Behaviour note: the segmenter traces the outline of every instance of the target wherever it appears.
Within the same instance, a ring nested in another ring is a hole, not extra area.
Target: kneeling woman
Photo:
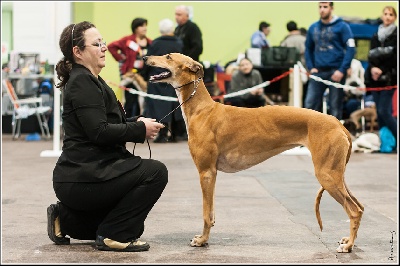
[[[146,139],[153,139],[164,126],[153,119],[142,117],[127,118],[113,91],[99,75],[105,63],[106,44],[97,28],[90,22],[85,21],[80,23],[68,25],[63,31],[60,37],[59,44],[64,57],[56,65],[57,78],[61,81],[56,85],[63,91],[63,110],[62,114],[64,133],[62,152],[53,171],[53,187],[59,202],[50,205],[47,210],[48,226],[48,235],[53,242],[62,245],[71,243],[69,237],[82,240],[96,240],[96,245],[99,250],[126,251],[144,251],[149,249],[149,244],[138,239],[144,231],[144,222],[148,214],[161,195],[168,181],[168,171],[163,163],[150,159],[143,159],[130,153],[126,148],[126,142],[143,143]]]

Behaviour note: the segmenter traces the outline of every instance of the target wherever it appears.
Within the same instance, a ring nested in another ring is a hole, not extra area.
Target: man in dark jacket
[[[190,12],[187,6],[180,5],[176,7],[175,12],[175,18],[178,25],[175,29],[174,35],[178,37],[183,41],[183,49],[182,53],[190,57],[195,61],[199,61],[199,57],[203,51],[202,34],[198,26],[193,22],[189,18],[189,14]]]

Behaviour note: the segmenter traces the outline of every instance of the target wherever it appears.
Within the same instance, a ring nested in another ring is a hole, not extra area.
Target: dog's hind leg
[[[339,247],[335,250],[340,253],[351,252],[355,241],[363,212],[364,207],[358,201],[347,189],[347,185],[344,183],[341,189],[327,189],[328,193],[340,204],[342,205],[346,212],[350,220],[350,237],[343,237],[339,243]],[[322,232],[322,224],[319,212],[319,203],[322,193],[325,189],[320,189],[318,193],[315,206],[316,213],[318,222]]]
[[[322,223],[319,217],[319,203],[323,190],[326,190],[338,203],[342,205],[350,220],[350,236],[342,238],[337,249],[337,252],[351,252],[354,245],[364,208],[362,204],[355,198],[348,188],[344,180],[344,174],[347,163],[351,153],[351,143],[349,140],[343,141],[339,138],[332,138],[332,145],[312,145],[309,149],[313,155],[313,159],[315,170],[315,174],[322,187],[319,191],[317,195],[315,206],[318,221],[322,231]],[[327,147],[323,149],[319,147]],[[314,154],[318,154],[318,156],[314,156]]]
[[[199,247],[206,245],[209,238],[211,228],[215,222],[214,201],[215,193],[216,177],[217,171],[215,167],[213,169],[209,169],[204,171],[199,171],[200,176],[200,180],[203,198],[203,218],[204,222],[203,233],[202,235],[196,235],[191,241],[190,245]]]

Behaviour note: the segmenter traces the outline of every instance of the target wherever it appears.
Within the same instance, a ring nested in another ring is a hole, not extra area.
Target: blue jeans
[[[328,86],[329,90],[328,98],[329,106],[329,114],[330,114],[340,120],[342,119],[343,109],[343,103],[344,95],[343,88],[337,88],[333,86],[329,86],[319,81],[313,79],[309,79],[306,98],[305,99],[305,108],[306,108],[322,112],[322,108],[323,96],[325,91]],[[321,71],[312,75],[319,77],[324,80],[334,82],[330,79],[335,70],[334,69],[329,71]],[[344,84],[346,78],[345,74],[340,83],[340,84]]]
[[[392,112],[392,101],[395,89],[394,89],[389,90],[373,91],[371,93],[375,102],[377,111],[377,116],[379,128],[381,128],[385,126],[387,126],[392,133],[396,140],[397,142],[397,120],[393,117]]]

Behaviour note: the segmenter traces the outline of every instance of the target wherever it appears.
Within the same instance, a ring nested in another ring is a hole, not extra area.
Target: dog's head
[[[157,67],[165,69],[165,71],[157,75],[154,75],[149,78],[149,82],[155,83],[162,82],[169,83],[174,87],[178,87],[195,80],[204,76],[204,72],[202,64],[193,60],[193,59],[189,57],[179,53],[171,53],[161,56],[145,56],[144,60],[146,64],[153,67]]]
[[[346,119],[345,121],[344,119],[343,125],[349,132],[350,133],[352,138],[355,138],[357,135],[357,129],[356,125],[352,120],[348,119]]]

